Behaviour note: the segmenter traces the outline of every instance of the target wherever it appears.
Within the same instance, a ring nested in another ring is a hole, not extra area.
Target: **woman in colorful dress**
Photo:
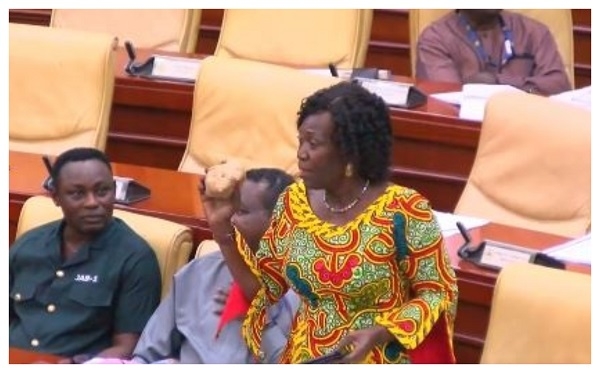
[[[268,320],[264,311],[292,288],[302,299],[281,363],[303,363],[339,351],[346,352],[334,362],[346,363],[454,363],[452,339],[458,292],[455,275],[451,266],[440,229],[427,199],[414,190],[390,183],[389,176],[392,136],[388,108],[382,99],[355,83],[343,82],[318,91],[303,101],[298,115],[299,145],[297,155],[301,178],[280,195],[272,216],[270,227],[260,242],[255,256],[235,229],[236,218],[226,208],[212,209],[210,203],[206,204],[207,219],[236,281],[242,285],[244,293],[252,302],[244,323],[243,335],[251,350],[260,359],[261,333]]]

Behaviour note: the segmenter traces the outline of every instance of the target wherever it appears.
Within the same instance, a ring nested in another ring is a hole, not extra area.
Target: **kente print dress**
[[[260,360],[261,331],[269,321],[265,316],[266,307],[279,299],[290,287],[300,295],[302,301],[293,324],[291,333],[281,359],[281,363],[299,363],[331,352],[349,331],[367,328],[378,324],[385,327],[395,336],[395,340],[376,347],[367,356],[363,363],[412,363],[411,349],[417,352],[428,334],[439,334],[437,339],[444,347],[450,363],[454,359],[451,339],[457,299],[456,278],[443,245],[441,233],[427,200],[413,190],[393,184],[355,219],[343,226],[337,226],[321,220],[313,213],[308,201],[304,184],[300,181],[291,186],[279,197],[270,226],[262,240],[257,253],[253,255],[238,233],[238,247],[248,265],[260,280],[261,288],[252,302],[243,324],[244,339],[255,356]],[[440,355],[439,349],[434,348],[430,354]],[[430,333],[434,329],[440,333]]]

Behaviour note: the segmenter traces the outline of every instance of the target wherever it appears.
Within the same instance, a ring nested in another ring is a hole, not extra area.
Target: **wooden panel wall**
[[[408,19],[408,11],[404,9],[375,9],[371,37],[366,62],[366,67],[374,67],[391,70],[394,74],[407,76],[411,76]],[[576,87],[583,87],[591,84],[591,9],[572,9],[574,28],[573,29],[575,47],[575,81]],[[219,35],[221,22],[223,14],[223,9],[203,9],[197,48],[197,53],[208,54],[213,54]],[[45,25],[49,24],[51,9],[9,9],[9,21],[12,22]]]

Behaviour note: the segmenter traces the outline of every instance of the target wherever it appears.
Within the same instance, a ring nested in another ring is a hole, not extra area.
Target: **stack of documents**
[[[443,236],[448,237],[460,233],[457,227],[456,223],[460,221],[467,230],[485,225],[489,223],[489,220],[450,213],[435,211],[434,210],[434,214],[438,223],[440,226]]]
[[[481,122],[484,118],[485,106],[489,97],[496,93],[503,91],[520,91],[520,90],[509,85],[472,84],[464,84],[461,92],[451,92],[434,94],[430,95],[431,97],[456,105],[460,106],[459,117],[463,119],[477,121]]]
[[[330,70],[326,68],[313,68],[311,69],[303,69],[303,71],[311,74],[329,77],[333,77],[331,70]],[[352,73],[352,69],[336,69],[338,74],[338,77],[343,80],[350,80]]]
[[[580,88],[580,89],[568,91],[558,94],[551,96],[550,97],[561,101],[577,105],[591,110],[591,86]]]
[[[155,55],[153,64],[152,77],[157,78],[173,79],[193,82],[195,81],[201,67],[202,61],[201,59],[186,58],[180,57],[163,56]]]
[[[567,262],[591,265],[591,233],[582,237],[568,241],[566,243],[552,247],[543,251],[544,253],[556,259]]]

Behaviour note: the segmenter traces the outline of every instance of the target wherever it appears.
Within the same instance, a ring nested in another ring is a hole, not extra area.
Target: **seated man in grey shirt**
[[[230,288],[233,280],[221,253],[217,251],[195,259],[189,263],[176,274],[170,291],[148,322],[135,349],[131,363],[146,363],[169,362],[214,364],[219,363],[253,363],[253,359],[241,335],[242,318],[237,318],[227,323],[218,330],[222,322],[219,310],[224,306],[216,301],[220,290]],[[275,169],[254,169],[246,172],[246,177],[240,189],[240,201],[237,212],[238,230],[250,242],[258,241],[267,228],[272,210],[280,193],[293,182],[293,178],[282,171]],[[263,350],[265,354],[265,362],[275,363],[284,347],[299,302],[295,293],[289,292],[280,302],[271,307],[269,314],[270,322],[263,340]]]

